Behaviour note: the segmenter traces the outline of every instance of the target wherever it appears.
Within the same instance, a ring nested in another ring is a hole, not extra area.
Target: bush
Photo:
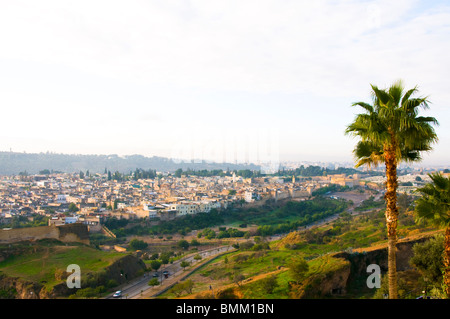
[[[159,285],[159,282],[157,278],[152,278],[148,283],[149,286],[155,286]]]
[[[301,259],[297,259],[290,262],[288,266],[289,268],[290,273],[292,277],[297,283],[303,280],[305,276],[309,269],[309,266],[307,262],[302,258]]]
[[[239,244],[239,249],[243,250],[247,250],[251,249],[254,245],[255,244],[251,241],[247,241]]]
[[[187,250],[189,247],[189,242],[186,240],[180,240],[179,242],[178,240],[177,246],[185,250]]]
[[[144,249],[148,247],[148,244],[141,240],[136,239],[132,239],[129,244],[129,247],[133,250],[140,250]]]
[[[184,292],[188,294],[192,293],[192,290],[194,286],[194,282],[192,280],[188,280],[177,284],[170,289],[169,292],[169,293],[173,293],[178,297],[180,297],[183,293]]]
[[[440,234],[429,240],[423,243],[416,243],[413,247],[413,256],[410,260],[410,264],[417,268],[427,281],[436,286],[440,286],[442,282],[443,278],[444,262],[443,264],[444,241],[444,237]]]
[[[279,285],[277,281],[276,276],[272,275],[260,280],[260,286],[263,290],[264,292],[268,294],[272,294],[273,292]]]

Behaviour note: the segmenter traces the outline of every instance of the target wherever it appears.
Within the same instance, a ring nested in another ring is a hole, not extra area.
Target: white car
[[[116,291],[113,295],[114,298],[117,298],[122,296],[122,291],[118,290],[120,291]]]

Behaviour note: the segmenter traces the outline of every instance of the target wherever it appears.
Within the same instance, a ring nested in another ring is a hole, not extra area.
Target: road
[[[235,248],[231,246],[222,246],[219,247],[193,253],[186,256],[176,261],[172,264],[166,265],[158,270],[157,272],[153,271],[149,272],[118,289],[122,291],[122,298],[113,298],[116,299],[138,299],[144,295],[148,295],[150,290],[155,293],[160,290],[183,277],[185,273],[184,269],[180,266],[182,261],[186,261],[192,265],[198,264],[206,258],[210,258],[231,250]],[[148,282],[153,278],[156,273],[159,281],[161,285],[153,287],[148,285]],[[163,275],[163,271],[168,271],[169,275],[167,279]],[[197,254],[203,258],[199,260],[194,259]],[[113,299],[111,294],[104,299]]]

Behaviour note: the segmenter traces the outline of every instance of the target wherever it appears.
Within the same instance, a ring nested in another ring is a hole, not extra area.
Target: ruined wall
[[[367,267],[371,264],[375,264],[379,265],[382,273],[387,273],[388,269],[388,250],[386,247],[365,252],[359,252],[353,253],[343,252],[335,254],[335,258],[344,258],[350,261],[352,265],[352,276],[363,276],[367,277]],[[396,256],[397,258],[397,270],[402,271],[412,269],[412,266],[408,263],[413,254],[412,246],[417,243],[421,243],[427,241],[430,237],[424,237],[408,241],[398,242],[396,246],[397,250]]]
[[[81,242],[89,245],[89,235],[88,228],[85,224],[77,223],[59,226],[48,226],[32,227],[13,229],[6,230],[4,229],[0,230],[0,243],[11,243],[23,241],[34,241],[42,239],[56,239],[65,242]]]

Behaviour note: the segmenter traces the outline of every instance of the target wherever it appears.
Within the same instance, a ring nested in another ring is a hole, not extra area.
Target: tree
[[[279,286],[276,276],[272,275],[260,280],[260,285],[264,292],[268,294],[272,294],[275,288],[276,288]]]
[[[148,244],[141,240],[134,238],[136,239],[132,239],[129,244],[129,247],[134,250],[140,250],[144,249],[148,247]]]
[[[79,211],[79,209],[75,203],[70,203],[68,207],[69,212],[74,213],[78,211]]]
[[[162,264],[161,261],[157,260],[152,260],[150,264],[151,268],[156,271],[160,268]]]
[[[441,227],[445,227],[444,250],[443,260],[444,264],[444,284],[447,297],[450,298],[450,177],[445,177],[438,173],[428,174],[432,181],[424,186],[415,190],[422,195],[415,202],[415,209],[417,222],[429,221],[434,224]]]
[[[192,239],[190,245],[195,246],[199,246],[200,244],[200,242],[195,239]]]
[[[242,274],[236,274],[233,278],[233,282],[237,284],[239,287],[245,279],[245,276]]]
[[[418,116],[418,108],[427,109],[429,101],[425,98],[411,98],[418,91],[416,86],[405,93],[402,81],[397,81],[387,89],[381,89],[371,84],[372,91],[373,105],[363,102],[354,103],[353,106],[359,106],[365,109],[363,113],[357,114],[353,122],[346,128],[345,134],[360,138],[353,151],[356,161],[356,168],[363,165],[374,166],[384,163],[386,170],[386,191],[385,195],[386,207],[385,213],[388,242],[388,260],[389,298],[397,299],[396,245],[397,241],[397,223],[398,219],[397,192],[398,185],[397,170],[398,164],[403,161],[409,162],[420,161],[422,152],[432,150],[431,145],[438,141],[437,136],[432,125],[438,125],[437,119],[430,117]]]
[[[180,297],[182,295],[183,291],[189,294],[192,293],[193,288],[194,286],[194,282],[191,280],[186,280],[186,281],[178,283],[169,290],[170,293],[174,293],[177,297]]]
[[[183,172],[181,168],[180,168],[176,170],[174,174],[174,176],[180,178],[182,174],[182,172]]]
[[[152,278],[148,283],[149,286],[155,286],[159,285],[159,282],[157,278]]]
[[[422,243],[417,243],[412,247],[413,251],[413,255],[410,260],[410,264],[417,268],[426,280],[426,281],[437,287],[441,286],[443,278],[443,263],[444,241],[444,237],[440,234]]]
[[[400,211],[406,212],[410,206],[412,202],[412,201],[411,197],[406,194],[403,193],[398,196],[398,207]]]
[[[175,285],[167,292],[175,294],[176,297],[180,297],[182,294],[184,289],[183,284],[184,283],[179,283]]]
[[[186,240],[180,240],[179,242],[178,240],[177,246],[185,250],[187,250],[189,246],[189,242]]]
[[[298,283],[303,280],[305,276],[309,269],[309,266],[307,262],[302,258],[300,259],[296,259],[290,262],[288,266],[292,278]]]
[[[190,264],[190,263],[186,261],[182,261],[180,264],[180,265],[183,269],[184,271],[185,269],[185,268],[189,266]]]
[[[160,259],[162,264],[165,265],[169,263],[170,261],[170,256],[169,254],[165,254],[161,253],[161,257]]]

